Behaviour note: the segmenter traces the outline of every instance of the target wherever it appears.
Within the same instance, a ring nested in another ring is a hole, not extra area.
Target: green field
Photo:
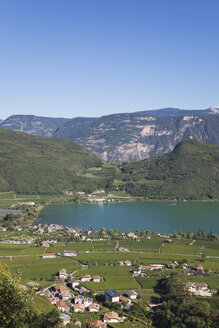
[[[116,241],[115,240],[111,240],[109,241],[94,241],[93,243],[94,247],[97,252],[100,251],[113,251],[115,249],[116,245]]]
[[[83,263],[91,265],[97,264],[99,265],[103,265],[108,264],[108,265],[112,264],[116,264],[117,262],[121,260],[122,261],[129,260],[133,262],[136,260],[137,256],[137,254],[135,253],[124,253],[110,252],[106,254],[104,252],[102,253],[90,253],[86,254],[82,253],[77,256],[77,259]]]
[[[120,241],[119,243],[120,247],[123,247],[128,249],[131,251],[137,251],[148,252],[146,251],[153,252],[158,252],[160,247],[161,247],[162,242],[162,238],[155,238],[151,239],[146,239],[139,241]]]
[[[42,247],[35,247],[27,245],[16,245],[4,244],[0,244],[0,256],[4,256],[21,255],[39,255],[43,253],[44,252],[44,248]]]
[[[167,254],[180,254],[185,256],[188,255],[194,255],[198,254],[201,248],[202,247],[190,245],[185,245],[171,244],[167,244],[166,242],[162,248],[162,253]]]
[[[50,253],[60,253],[64,251],[65,250],[75,250],[79,252],[87,252],[85,251],[93,252],[93,250],[92,246],[90,242],[82,241],[84,242],[71,242],[64,244],[66,243],[58,243],[51,247],[47,248],[47,252]]]
[[[156,284],[158,280],[158,278],[137,278],[137,280],[141,286],[142,289],[153,289],[153,288]]]
[[[110,289],[126,290],[130,289],[134,289],[139,288],[139,286],[135,279],[130,276],[106,276],[103,281],[99,283],[89,282],[85,282],[82,284],[93,292],[102,291]]]
[[[69,273],[74,271],[80,268],[80,265],[77,264],[70,259],[61,258],[49,259],[43,259],[37,256],[18,256],[20,257],[15,257],[11,260],[8,258],[0,258],[0,263],[8,265],[12,272],[16,274],[21,280],[21,283],[25,283],[32,280],[37,281],[43,286],[53,284],[49,280],[52,276],[56,275],[61,268],[66,268]]]
[[[119,277],[126,276],[130,277],[130,267],[126,267],[110,266],[98,265],[96,266],[94,265],[85,270],[79,270],[77,273],[78,276],[81,276],[85,274],[89,274],[93,276],[93,275],[97,275],[97,274],[103,277],[110,276],[115,276]],[[95,284],[99,285],[99,283],[97,283]]]

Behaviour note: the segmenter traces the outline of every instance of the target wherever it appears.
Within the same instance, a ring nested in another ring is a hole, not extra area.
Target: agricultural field
[[[188,245],[183,244],[179,245],[180,244],[169,244],[165,243],[162,248],[162,253],[165,254],[180,254],[186,256],[191,255],[195,255],[199,253],[201,248],[202,247],[186,244]]]
[[[119,246],[122,247],[129,249],[130,251],[134,251],[151,252],[159,252],[159,250],[162,244],[162,238],[154,238],[152,239],[146,239],[139,241],[121,241],[119,242]]]
[[[61,258],[49,259],[43,259],[37,256],[17,256],[19,257],[7,258],[0,258],[0,263],[5,264],[9,267],[11,271],[17,275],[21,279],[21,283],[26,283],[29,281],[36,281],[40,283],[42,287],[48,286],[52,284],[51,279],[53,277],[57,274],[60,269],[64,267],[69,273],[74,271],[80,268],[80,265],[76,263],[70,259]]]
[[[93,252],[93,248],[92,247],[91,242],[88,242],[85,241],[81,242],[76,242],[62,243],[58,243],[51,247],[47,248],[47,252],[50,253],[60,253],[64,251],[65,250],[74,250],[82,252],[87,252],[85,251]]]
[[[130,267],[125,267],[109,266],[100,265],[96,266],[92,266],[88,267],[85,271],[84,269],[80,270],[77,272],[77,276],[81,276],[85,274],[93,275],[97,275],[97,274],[103,277],[110,276],[115,276],[119,277],[126,276],[130,277]],[[99,285],[99,283],[95,283],[98,285]]]
[[[4,256],[23,255],[39,255],[43,253],[44,252],[44,248],[42,247],[32,247],[28,245],[16,245],[4,244],[0,244],[0,256]]]
[[[137,278],[136,280],[138,281],[142,289],[147,289],[145,290],[151,289],[151,291],[156,284],[158,280],[158,278]]]
[[[29,201],[34,202],[37,204],[54,204],[65,203],[74,202],[75,198],[74,196],[68,195],[53,196],[51,195],[28,195],[16,194],[12,191],[10,192],[4,192],[0,193],[0,208],[8,208],[12,206],[12,205],[16,205],[20,203],[21,202],[27,202]]]
[[[114,251],[117,243],[116,242],[115,240],[112,240],[108,241],[94,241],[92,242],[96,252],[101,251],[101,252],[106,251]]]
[[[205,270],[216,271],[219,273],[219,258],[206,258],[203,263],[202,263]]]
[[[99,283],[91,282],[84,282],[83,285],[93,292],[98,292],[96,291],[102,292],[109,289],[123,290],[127,291],[129,289],[137,289],[140,287],[139,286],[135,279],[133,278],[129,275],[121,276],[123,275],[114,275],[112,276],[105,276],[103,281]]]
[[[104,252],[100,253],[93,252],[93,253],[86,254],[80,253],[77,257],[78,260],[85,264],[94,265],[115,265],[118,261],[122,261],[129,260],[133,262],[135,262],[136,259],[138,254],[134,253],[124,253],[110,252],[106,254]]]
[[[142,252],[139,257],[138,260],[138,264],[143,264],[148,265],[152,263],[156,263],[165,264],[169,262],[174,260],[178,261],[182,261],[181,260],[186,257],[184,255],[184,257],[180,255],[162,254],[164,253],[159,254],[145,253]]]
[[[68,273],[73,272],[76,277],[80,277],[86,274],[93,275],[99,275],[104,278],[100,283],[90,282],[85,282],[81,284],[88,288],[91,292],[103,294],[106,289],[115,289],[124,294],[127,290],[132,289],[136,290],[141,297],[142,303],[149,303],[158,300],[153,288],[160,276],[164,276],[169,275],[171,271],[182,272],[182,265],[172,270],[144,271],[149,277],[139,277],[133,278],[131,274],[132,269],[141,264],[149,265],[158,263],[162,264],[166,264],[175,260],[179,263],[188,262],[190,267],[195,269],[198,262],[202,264],[205,271],[211,274],[207,277],[193,276],[183,276],[183,281],[206,282],[211,289],[215,290],[219,289],[219,259],[217,256],[219,249],[219,242],[203,241],[196,241],[191,244],[192,240],[180,239],[173,239],[171,243],[164,243],[162,238],[157,237],[149,239],[144,239],[140,241],[119,240],[68,242],[58,243],[51,247],[47,248],[28,245],[22,245],[0,244],[0,263],[8,265],[12,272],[16,274],[21,280],[21,284],[25,284],[29,281],[34,281],[40,283],[41,288],[49,286],[53,284],[57,281],[55,276],[61,268],[65,268]],[[41,254],[45,252],[50,253],[60,253],[64,250],[77,250],[78,256],[71,258],[42,259]],[[97,317],[95,314],[77,314],[80,321],[88,322]],[[119,266],[117,262],[126,260],[131,261],[132,266]],[[39,312],[44,308],[44,300],[40,298],[37,302]],[[127,248],[130,252],[120,252],[116,251],[117,246]],[[214,306],[217,307],[218,298],[214,299]],[[16,232],[8,232],[8,235],[15,234],[19,234]],[[122,327],[129,327],[125,323],[120,325]],[[0,236],[6,236],[4,231]],[[201,253],[205,254],[203,257]]]

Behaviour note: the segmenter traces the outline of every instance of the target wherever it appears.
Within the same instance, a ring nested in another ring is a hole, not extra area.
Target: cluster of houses
[[[49,233],[56,231],[57,231],[63,228],[63,226],[61,225],[55,224],[52,224],[48,225],[44,226],[44,227],[40,225],[38,226],[34,225],[32,228],[34,229],[32,230],[37,230],[37,232],[38,234]]]
[[[88,274],[85,274],[85,275],[78,279],[74,278],[76,277],[71,276],[71,285],[73,289],[79,285],[81,281],[82,282],[90,282],[90,281],[99,283],[104,278],[98,275],[92,276]],[[64,268],[63,268],[59,270],[58,278],[62,280],[66,280],[68,278],[69,274],[68,274],[66,269]]]
[[[135,300],[138,296],[138,294],[133,290],[127,291],[126,296],[128,296],[129,297],[121,296],[119,292],[113,289],[112,289],[110,290],[105,291],[105,301],[110,302],[117,303],[121,305],[126,305],[126,306],[131,304],[131,300]],[[103,315],[103,320],[96,320],[90,323],[89,323],[88,327],[90,328],[97,327],[101,328],[105,328],[107,327],[107,323],[120,323],[127,319],[127,317],[125,316],[120,316],[117,312],[113,311],[109,312],[108,312]]]
[[[195,269],[188,268],[188,266],[186,267],[182,267],[185,269],[181,272],[182,274],[183,275],[191,276],[193,275],[205,277],[209,276],[209,274],[204,271],[204,267],[200,264],[197,264]]]
[[[69,314],[73,311],[77,313],[84,313],[85,311],[94,312],[100,312],[100,306],[98,303],[94,302],[93,298],[85,296],[80,294],[76,295],[63,283],[61,284],[56,284],[50,287],[43,289],[37,293],[41,296],[45,296],[51,304],[55,305],[62,313],[60,316],[64,326],[72,320]],[[121,307],[130,305],[132,301],[136,299],[139,295],[133,290],[127,291],[126,296],[121,295],[118,291],[112,289],[105,291],[105,301],[120,304]],[[96,320],[90,323],[88,327],[106,327],[106,323],[110,323],[122,322],[127,318],[124,316],[119,316],[118,312],[113,311],[104,314],[102,320]],[[81,280],[76,280],[72,277],[71,285],[74,290],[76,286],[78,286],[83,277],[82,276]],[[64,277],[66,272],[64,268],[58,273]],[[98,275],[94,277],[90,277],[94,282],[96,277],[98,277],[98,282],[100,277]]]
[[[150,271],[164,269],[164,268],[169,269],[174,269],[179,266],[179,263],[178,262],[174,260],[174,261],[168,263],[164,265],[165,264],[159,264],[143,265],[139,265],[139,266],[132,269],[132,277],[136,277],[140,276],[143,277],[147,276],[146,271]],[[183,275],[188,275],[207,276],[205,277],[209,276],[209,274],[205,272],[203,267],[201,264],[197,264],[196,267],[196,269],[193,269],[189,268],[187,263],[183,263],[182,265],[183,271],[180,273]],[[126,264],[120,264],[119,262],[119,265],[128,265]],[[118,261],[122,263],[124,261]]]
[[[101,309],[100,308],[99,304],[93,302],[93,299],[89,297],[85,297],[82,295],[74,295],[65,284],[56,284],[52,286],[44,289],[39,292],[40,297],[41,296],[45,296],[51,304],[55,305],[58,309],[59,310],[64,313],[70,313],[72,309],[75,312],[85,312],[83,311],[87,310],[90,312],[97,312]]]

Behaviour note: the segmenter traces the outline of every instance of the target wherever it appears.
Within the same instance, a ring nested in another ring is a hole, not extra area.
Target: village
[[[148,313],[156,311],[162,304],[153,289],[157,281],[161,278],[170,276],[173,271],[181,277],[183,289],[196,297],[208,299],[217,299],[215,295],[219,287],[219,268],[217,256],[218,250],[218,240],[204,241],[195,239],[196,235],[189,238],[184,234],[159,234],[148,231],[122,232],[115,230],[107,231],[103,228],[99,231],[79,229],[56,224],[43,225],[35,223],[25,227],[19,226],[15,228],[16,234],[5,227],[1,227],[0,262],[6,264],[17,272],[17,267],[21,273],[21,288],[34,290],[37,296],[43,299],[58,310],[60,319],[64,326],[77,327],[125,327],[132,324],[143,328],[142,320],[136,313],[136,308],[144,307]]]
[[[124,309],[128,312],[133,304],[138,302],[139,294],[134,290],[128,290],[122,296],[118,291],[113,289],[107,290],[101,296],[96,293],[92,294],[87,288],[83,287],[83,282],[87,282],[92,281],[98,284],[104,278],[97,275],[92,277],[88,273],[81,277],[77,277],[67,273],[66,269],[62,268],[59,271],[57,279],[60,279],[60,283],[43,289],[36,293],[46,298],[49,302],[57,307],[60,312],[61,310],[60,318],[64,326],[71,322],[71,313],[83,313],[86,311],[100,313],[101,307],[106,306],[106,302],[115,303],[120,309]],[[120,323],[129,318],[123,315],[121,317],[118,312],[113,311],[103,313],[99,319],[89,323],[87,327],[107,327],[107,323]],[[206,283],[185,282],[183,286],[185,290],[190,292],[197,296],[212,296],[212,293],[209,289]],[[160,270],[164,268],[165,266],[161,264],[153,264],[149,266],[141,265],[131,271],[133,277],[141,275],[141,277],[145,277],[147,271]],[[152,312],[162,304],[148,304],[147,310]],[[119,261],[119,266],[131,266],[131,261]],[[192,270],[197,273],[204,273],[202,265],[198,263],[196,271]],[[167,263],[166,268],[179,265],[175,260],[173,263]],[[184,262],[183,269],[188,267]],[[53,258],[51,254],[51,256],[43,258]],[[70,251],[68,256],[72,254]],[[76,325],[80,325],[79,321]],[[184,271],[181,273],[185,274]],[[67,280],[70,282],[65,282]]]

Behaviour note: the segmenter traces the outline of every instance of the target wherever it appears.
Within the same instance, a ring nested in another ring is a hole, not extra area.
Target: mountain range
[[[42,137],[0,128],[0,192],[13,191],[19,194],[59,194],[66,190],[91,192],[101,188],[111,193],[123,191],[134,196],[140,196],[146,199],[175,199],[179,200],[214,199],[219,200],[219,146],[206,144],[192,139],[184,140],[177,145],[172,152],[158,157],[125,163],[109,163],[105,162],[81,146],[69,140]]]
[[[53,138],[61,138],[71,140],[83,146],[99,157],[106,161],[125,162],[158,156],[172,151],[179,142],[190,137],[206,143],[219,145],[219,107],[217,106],[202,110],[186,110],[174,108],[168,108],[130,113],[114,114],[95,118],[79,117],[71,119],[42,117],[30,115],[13,115],[0,122],[0,127],[36,135]]]

